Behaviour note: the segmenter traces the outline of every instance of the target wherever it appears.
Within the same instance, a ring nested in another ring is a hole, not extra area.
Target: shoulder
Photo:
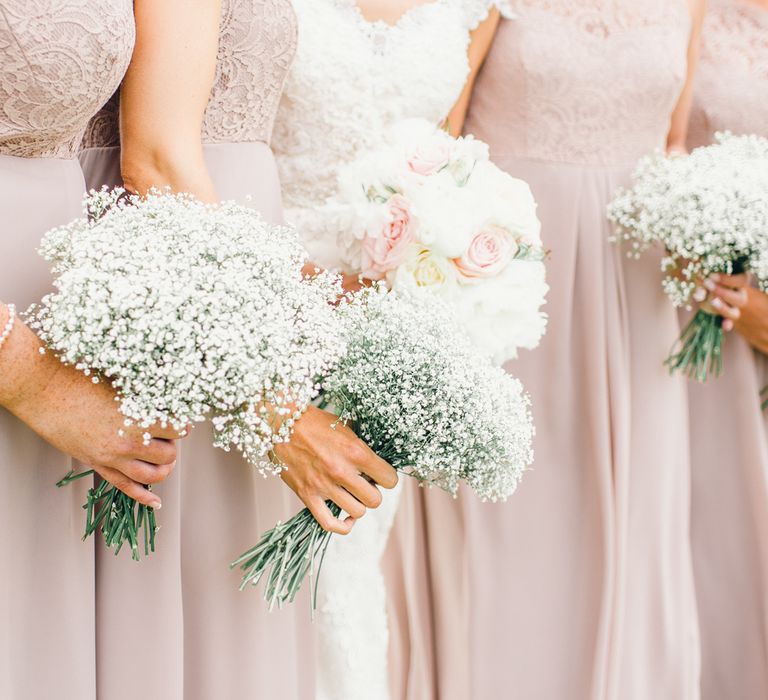
[[[514,16],[512,10],[509,0],[451,0],[461,11],[462,18],[468,31],[474,31],[489,15],[493,11],[500,11],[503,16],[510,18]]]

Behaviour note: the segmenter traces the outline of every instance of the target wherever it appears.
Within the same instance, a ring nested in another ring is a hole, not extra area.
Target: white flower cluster
[[[548,288],[545,282],[544,254],[535,202],[527,184],[504,173],[489,160],[488,146],[470,136],[456,139],[425,120],[411,119],[392,126],[382,147],[365,153],[339,173],[339,193],[328,205],[338,212],[339,245],[348,271],[368,278],[387,281],[393,289],[418,292],[428,287],[448,301],[458,320],[478,346],[499,362],[516,357],[518,348],[536,348],[546,326],[546,316],[541,310]]]
[[[534,432],[529,399],[518,380],[492,364],[489,358],[478,353],[464,333],[456,327],[449,307],[435,295],[387,293],[382,284],[345,299],[337,310],[344,325],[348,352],[323,383],[323,398],[342,419],[354,422],[358,434],[376,453],[403,472],[455,494],[462,479],[483,499],[502,500],[513,493],[525,469],[532,463],[532,439]]]
[[[657,154],[643,159],[636,170],[632,188],[620,192],[608,209],[609,218],[618,225],[618,238],[631,244],[630,255],[637,256],[654,244],[660,244],[668,251],[661,264],[666,275],[662,286],[675,306],[688,306],[700,280],[714,273],[752,272],[763,287],[768,283],[768,139],[753,135],[739,136],[717,133],[714,145],[696,149],[687,157]]]
[[[317,378],[329,370],[345,350],[332,304],[341,292],[337,276],[323,273],[311,279],[301,278],[305,255],[292,229],[266,224],[256,210],[230,202],[208,206],[188,196],[154,192],[144,198],[126,197],[121,190],[92,193],[86,200],[87,217],[46,234],[40,253],[53,264],[56,290],[30,311],[31,325],[62,361],[114,384],[127,425],[171,424],[176,429],[210,418],[215,428],[215,445],[226,450],[235,445],[248,460],[266,469],[260,459],[276,443],[289,439],[292,424],[318,392]]]

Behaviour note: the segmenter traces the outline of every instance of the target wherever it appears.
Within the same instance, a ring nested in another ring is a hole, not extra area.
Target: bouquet
[[[541,310],[548,288],[545,282],[544,254],[535,202],[527,184],[504,173],[489,160],[488,146],[470,136],[456,139],[426,121],[417,119],[400,122],[391,129],[385,147],[362,155],[339,174],[339,194],[331,203],[339,213],[340,246],[346,271],[376,280],[386,280],[392,289],[418,292],[426,288],[444,298],[473,341],[499,363],[517,356],[518,348],[535,348],[544,332],[547,318]]]
[[[718,134],[713,145],[696,149],[688,157],[656,155],[643,159],[636,169],[632,189],[620,191],[608,210],[609,218],[618,225],[618,240],[631,243],[630,256],[638,256],[652,245],[659,244],[667,251],[662,261],[664,291],[675,306],[689,308],[702,280],[714,273],[736,274],[751,271],[762,289],[768,285],[768,139],[755,136],[737,136]],[[722,318],[706,304],[701,306],[680,337],[677,347],[666,361],[671,371],[680,371],[699,381],[705,381],[710,374],[719,375],[722,369]]]
[[[348,351],[322,382],[322,405],[334,411],[341,421],[351,423],[362,440],[397,470],[455,495],[460,482],[466,482],[482,499],[503,500],[513,493],[525,469],[531,464],[533,427],[528,398],[519,382],[478,352],[466,336],[456,327],[451,310],[435,296],[388,293],[381,284],[345,298],[337,309]],[[330,537],[306,509],[263,535],[261,541],[233,563],[244,571],[241,588],[266,578],[265,596],[271,605],[293,600],[307,574],[315,578],[317,564]],[[341,508],[329,502],[332,512],[338,517]]]
[[[266,470],[262,457],[276,444],[289,438],[292,425],[318,393],[317,377],[327,372],[345,351],[333,305],[342,291],[337,276],[322,273],[309,280],[301,277],[305,254],[292,230],[266,224],[255,210],[229,202],[208,206],[188,196],[152,192],[146,198],[126,197],[118,191],[93,193],[86,200],[87,217],[47,233],[40,253],[53,264],[56,290],[28,313],[31,325],[62,362],[73,365],[97,381],[108,381],[115,389],[126,426],[135,425],[145,428],[157,423],[180,430],[193,423],[209,419],[214,426],[215,446],[228,450],[234,445],[248,460]],[[139,532],[143,525],[145,554],[154,549],[154,512],[103,481],[88,495],[86,537],[100,528],[116,551],[127,541],[136,560],[139,556]],[[60,485],[93,472],[67,475]]]

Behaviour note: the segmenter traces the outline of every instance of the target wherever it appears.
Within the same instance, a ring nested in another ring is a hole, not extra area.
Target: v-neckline
[[[375,30],[384,31],[392,31],[399,28],[410,20],[412,16],[425,8],[435,5],[441,4],[444,0],[429,0],[420,3],[406,10],[399,16],[395,22],[391,23],[383,19],[377,19],[373,20],[366,17],[358,3],[357,0],[342,0],[342,4],[348,7],[362,25]]]

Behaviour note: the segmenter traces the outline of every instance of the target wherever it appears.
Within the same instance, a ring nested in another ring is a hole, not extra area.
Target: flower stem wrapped
[[[126,426],[145,428],[158,424],[181,430],[194,423],[210,419],[214,427],[214,445],[228,451],[233,446],[263,471],[268,463],[263,458],[275,444],[288,440],[294,423],[320,390],[316,379],[331,369],[344,350],[333,305],[341,291],[339,277],[324,272],[310,279],[301,277],[306,255],[292,230],[266,223],[254,209],[229,202],[209,206],[187,196],[153,192],[145,197],[125,197],[118,191],[93,193],[86,201],[88,216],[46,234],[41,252],[53,265],[56,290],[29,312],[30,325],[62,362],[76,366],[96,382],[106,380],[115,388]],[[99,528],[117,552],[126,540],[138,559],[138,530],[148,528],[145,553],[152,549],[155,531],[154,515],[103,483],[88,495],[86,537]]]
[[[344,421],[352,425],[362,440],[400,472],[413,477],[423,484],[437,486],[455,495],[462,480],[484,500],[503,500],[513,493],[525,469],[531,464],[533,428],[528,398],[519,382],[478,351],[456,325],[451,309],[433,294],[398,295],[378,286],[348,297],[338,307],[348,351],[335,368],[324,377],[322,401]],[[232,563],[244,571],[242,587],[267,577],[266,597],[271,605],[293,600],[306,574],[317,575],[314,561],[321,556],[329,536],[306,510],[264,535],[258,544]]]

